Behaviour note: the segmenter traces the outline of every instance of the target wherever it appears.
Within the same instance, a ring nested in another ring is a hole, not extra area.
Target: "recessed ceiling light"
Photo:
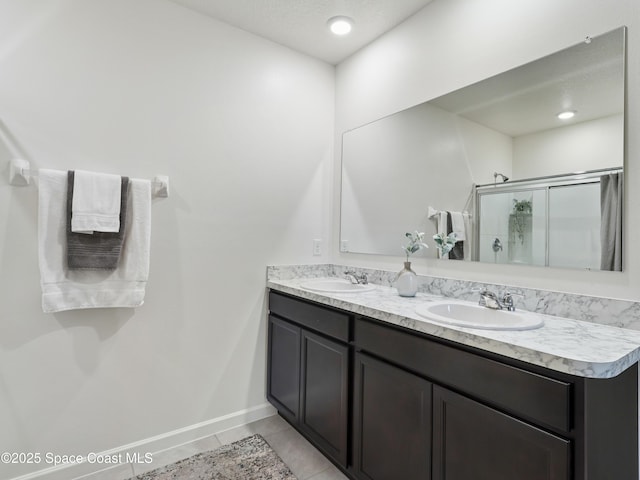
[[[353,19],[345,16],[336,16],[329,19],[327,23],[331,31],[336,35],[342,36],[348,34],[352,30],[353,24]]]
[[[557,117],[562,120],[567,120],[573,118],[577,112],[575,111],[564,111],[562,112],[557,114]]]

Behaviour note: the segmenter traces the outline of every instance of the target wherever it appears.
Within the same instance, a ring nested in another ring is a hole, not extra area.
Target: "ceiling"
[[[432,100],[429,103],[510,136],[515,137],[567,125],[624,113],[624,31],[620,28],[584,42]],[[563,123],[555,115],[565,110],[573,110],[578,112],[571,122]]]
[[[576,46],[433,100],[431,103],[513,137],[560,126],[555,114],[564,109],[574,109],[579,111],[577,122],[619,113],[623,110],[624,101],[620,83],[623,77],[621,41],[618,35],[603,35],[594,39],[593,43]],[[175,3],[334,65],[340,62],[422,9],[434,0],[170,0]],[[326,21],[333,16],[347,16],[354,19],[354,29],[348,36],[340,37],[331,34]]]
[[[186,7],[298,51],[332,64],[337,64],[420,10],[433,0],[170,0]],[[334,16],[348,16],[354,20],[354,28],[348,36],[340,37],[331,34],[327,27],[327,20]]]

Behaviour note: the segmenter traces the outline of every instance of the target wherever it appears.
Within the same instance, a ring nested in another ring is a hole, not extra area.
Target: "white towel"
[[[143,304],[149,269],[151,220],[151,183],[147,180],[131,179],[126,219],[126,232],[118,268],[110,271],[88,270],[68,270],[66,263],[66,212],[67,172],[40,169],[39,176],[38,240],[42,295],[42,309],[46,313],[77,309],[113,307],[136,307]]]
[[[447,211],[439,211],[434,209],[433,207],[429,206],[428,209],[428,218],[434,220],[436,224],[436,233],[440,234],[442,233],[447,234]]]
[[[470,232],[466,237],[464,248],[464,261],[472,261],[472,253],[474,245],[473,239],[474,237],[472,228],[473,228],[471,215],[467,211],[463,212],[463,217],[465,232]]]
[[[443,234],[447,235],[447,212],[441,210],[437,210],[430,205],[428,206],[427,213],[427,217],[436,222],[436,234]],[[449,260],[449,254],[440,255],[440,250],[438,250],[438,258],[441,258],[443,260]]]
[[[436,234],[442,234],[447,235],[447,211],[439,211],[430,206],[429,205],[427,216],[436,222]],[[449,258],[449,253],[442,256],[439,249],[437,252],[439,258],[446,260],[450,259]]]
[[[74,174],[74,186],[72,202],[72,221],[71,228],[72,232],[91,234],[95,231],[102,232],[118,232],[120,228],[121,186],[121,177],[116,175],[76,170]]]
[[[466,235],[465,224],[462,212],[450,212],[451,216],[452,226],[452,232],[456,233],[456,237],[457,241],[466,241]]]

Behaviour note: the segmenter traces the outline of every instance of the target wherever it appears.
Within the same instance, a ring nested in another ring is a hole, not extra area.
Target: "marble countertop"
[[[267,280],[268,288],[410,329],[430,335],[572,375],[595,378],[610,378],[619,374],[640,360],[640,331],[621,328],[535,313],[544,318],[544,325],[537,329],[521,331],[483,330],[431,322],[415,313],[415,308],[421,304],[446,298],[420,292],[413,298],[399,297],[395,288],[377,285],[373,291],[354,293],[320,293],[307,290],[300,286],[310,278],[298,278],[287,280]]]

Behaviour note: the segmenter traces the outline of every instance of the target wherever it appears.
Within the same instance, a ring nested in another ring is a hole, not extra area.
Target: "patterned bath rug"
[[[134,477],[137,480],[298,480],[263,438],[259,435],[255,435],[230,444],[220,447],[212,451],[201,453],[180,461]]]

